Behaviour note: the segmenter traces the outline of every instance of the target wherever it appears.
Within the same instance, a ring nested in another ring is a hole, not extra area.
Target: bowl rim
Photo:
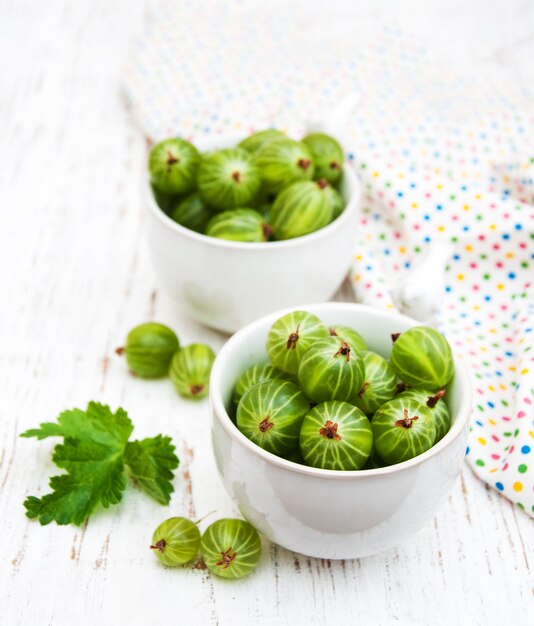
[[[409,460],[382,468],[353,470],[330,470],[306,466],[280,457],[263,449],[243,435],[232,421],[224,405],[220,391],[220,381],[226,358],[231,347],[248,335],[254,334],[260,326],[271,320],[275,320],[291,311],[300,310],[310,311],[317,315],[326,309],[346,309],[365,311],[371,313],[379,318],[395,318],[410,326],[422,325],[416,320],[404,315],[357,303],[343,302],[329,302],[310,304],[281,310],[264,316],[245,326],[230,337],[218,353],[211,372],[209,396],[212,419],[217,419],[226,432],[241,446],[270,464],[285,470],[313,477],[334,480],[354,480],[399,473],[408,470],[427,461],[438,454],[462,435],[468,423],[472,411],[473,395],[470,373],[465,364],[453,353],[455,373],[462,381],[465,393],[461,400],[457,416],[450,429],[442,439],[425,452]]]
[[[351,190],[351,195],[342,213],[329,224],[322,228],[309,234],[294,238],[280,241],[260,242],[242,242],[220,239],[190,230],[174,221],[158,206],[151,187],[149,173],[147,168],[145,183],[145,189],[146,203],[150,212],[163,226],[177,234],[206,245],[221,248],[263,252],[267,250],[277,250],[312,245],[315,240],[322,237],[326,237],[334,231],[348,224],[357,210],[359,202],[363,194],[363,187],[351,161],[347,157],[344,167],[343,174],[348,180],[348,185]],[[234,143],[244,134],[231,134],[227,133],[199,138],[195,143],[203,146],[203,149],[209,149],[210,144]]]

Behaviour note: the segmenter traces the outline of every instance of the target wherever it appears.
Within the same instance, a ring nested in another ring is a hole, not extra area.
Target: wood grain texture
[[[312,624],[532,624],[533,534],[532,521],[474,478],[467,468],[437,518],[408,542],[378,556],[342,562],[308,559],[264,542],[264,558],[256,575],[235,583],[214,579],[202,568],[165,570],[148,550],[153,529],[170,514],[200,517],[215,508],[219,517],[238,513],[219,482],[211,452],[207,402],[193,403],[178,399],[169,381],[146,382],[128,376],[123,362],[113,353],[131,326],[151,317],[175,327],[183,342],[204,341],[219,349],[225,338],[187,319],[159,288],[143,244],[142,177],[147,147],[120,103],[119,88],[120,68],[132,37],[140,32],[144,7],[140,0],[77,2],[4,1],[0,3],[0,299],[0,379],[2,383],[0,423],[0,623],[10,626],[93,624],[281,625]],[[22,502],[26,495],[46,493],[48,477],[55,471],[49,456],[54,443],[18,439],[24,429],[54,418],[65,407],[84,406],[90,398],[128,409],[138,437],[168,432],[175,440],[181,460],[170,508],[159,507],[134,487],[128,489],[121,505],[96,514],[82,528],[42,526],[25,519]],[[483,2],[439,1],[432,22],[427,5],[383,3],[393,17],[414,19],[405,23],[427,37],[433,23],[437,42],[447,46],[447,34],[456,33],[455,55],[483,71],[527,78],[533,51],[533,6],[527,2]],[[374,3],[364,2],[358,10],[370,21],[384,19]],[[474,36],[478,18],[485,27],[478,40]],[[351,298],[346,285],[338,297]]]

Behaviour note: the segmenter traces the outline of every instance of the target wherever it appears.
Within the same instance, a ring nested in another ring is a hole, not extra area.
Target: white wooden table
[[[215,579],[200,569],[165,570],[148,550],[153,529],[170,514],[199,517],[215,508],[220,516],[237,514],[218,478],[211,453],[207,402],[191,403],[178,399],[169,381],[147,382],[130,377],[114,350],[132,326],[151,317],[175,327],[184,343],[203,340],[218,349],[225,338],[187,319],[159,288],[143,244],[141,192],[146,145],[121,105],[118,88],[121,63],[132,36],[139,32],[144,11],[141,0],[80,2],[4,0],[0,5],[0,431],[0,623],[4,626],[95,624],[273,625],[320,624],[532,624],[533,522],[476,479],[467,468],[440,514],[409,542],[378,556],[346,562],[320,561],[299,556],[265,542],[262,563],[256,575],[233,583]],[[90,398],[128,409],[138,435],[172,434],[181,459],[171,506],[162,508],[132,486],[120,506],[96,514],[82,528],[41,526],[25,518],[22,502],[28,494],[44,494],[54,468],[49,458],[54,442],[18,439],[19,432],[53,418],[65,407],[84,406]],[[527,79],[533,51],[534,5],[522,1],[472,3],[441,1],[434,3],[385,3],[382,15],[371,1],[362,4],[361,15],[378,22],[386,13],[445,49],[455,39],[451,56],[485,70]]]

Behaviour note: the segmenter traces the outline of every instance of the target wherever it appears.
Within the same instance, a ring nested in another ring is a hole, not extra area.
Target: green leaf
[[[90,402],[86,412],[76,409],[62,413],[58,419],[58,427],[50,423],[41,424],[40,429],[27,431],[24,436],[35,436],[40,439],[50,436],[64,436],[64,444],[59,444],[55,447],[52,459],[57,466],[68,471],[63,475],[52,477],[50,481],[51,493],[40,498],[31,496],[24,501],[27,517],[39,519],[41,524],[47,524],[54,520],[59,524],[81,524],[100,504],[105,507],[119,502],[126,485],[124,473],[124,455],[128,439],[134,427],[123,409],[119,409],[113,414],[108,406]]]
[[[174,475],[173,470],[178,467],[179,461],[170,438],[159,435],[157,437],[129,442],[126,448],[125,462],[128,466],[132,475],[149,495],[162,504],[168,504],[171,494],[174,490],[171,481]]]

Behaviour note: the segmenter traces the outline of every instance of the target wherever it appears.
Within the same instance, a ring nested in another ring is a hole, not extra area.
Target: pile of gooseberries
[[[172,517],[160,524],[153,534],[151,548],[161,562],[168,567],[175,567],[189,563],[200,554],[203,564],[215,575],[229,579],[240,578],[252,572],[259,563],[261,555],[261,542],[257,531],[247,522],[241,519],[231,518],[220,519],[211,524],[201,536],[198,525],[201,520],[195,522],[183,517]]]
[[[346,206],[338,189],[343,175],[343,150],[335,139],[323,133],[311,133],[299,141],[290,138],[280,130],[269,129],[254,133],[235,146],[202,154],[188,141],[182,138],[171,138],[158,143],[150,152],[148,164],[152,189],[157,204],[172,220],[189,229],[215,238],[251,243],[300,237],[322,228],[337,218]]]
[[[392,336],[393,345],[388,359],[368,349],[364,339],[356,329],[340,325],[329,328],[317,316],[305,311],[294,311],[278,319],[269,330],[265,346],[271,362],[255,363],[241,374],[235,384],[233,399],[233,415],[237,428],[249,439],[264,450],[291,461],[317,468],[340,471],[373,469],[403,462],[424,453],[445,436],[451,426],[451,415],[445,400],[446,390],[454,375],[453,357],[448,341],[437,331],[427,326],[417,326]]]
[[[137,326],[128,333],[124,347],[116,348],[116,353],[125,356],[129,370],[134,375],[142,378],[151,379],[169,376],[179,394],[190,399],[199,399],[205,397],[208,392],[211,368],[215,359],[215,354],[208,345],[197,343],[182,347],[176,334],[172,329],[162,324],[154,322],[148,322]]]

